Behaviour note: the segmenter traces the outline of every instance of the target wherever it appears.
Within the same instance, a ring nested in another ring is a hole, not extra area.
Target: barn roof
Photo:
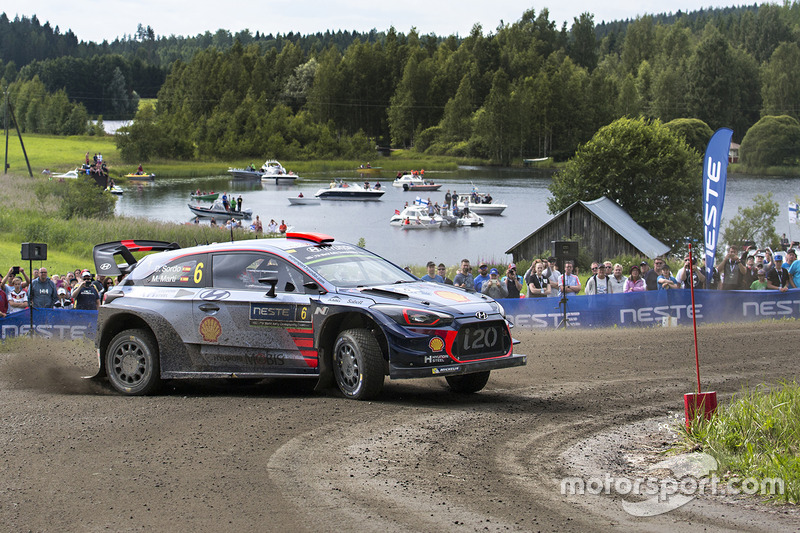
[[[513,250],[526,241],[542,229],[579,204],[589,211],[647,257],[651,258],[668,253],[670,248],[651,235],[645,229],[635,222],[629,214],[613,201],[604,196],[592,201],[580,201],[574,203],[554,216],[504,253],[511,254]]]

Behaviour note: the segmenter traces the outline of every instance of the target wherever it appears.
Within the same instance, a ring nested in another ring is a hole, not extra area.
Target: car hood
[[[490,313],[499,311],[492,299],[479,294],[471,293],[446,285],[427,282],[415,282],[411,283],[393,284],[374,286],[364,288],[340,289],[338,294],[358,296],[364,298],[368,298],[378,303],[391,303],[399,305],[416,305],[422,308],[432,308],[456,314],[470,314],[480,311]]]

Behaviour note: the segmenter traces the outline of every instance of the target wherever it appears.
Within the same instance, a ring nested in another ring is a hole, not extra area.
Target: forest
[[[391,28],[385,31],[274,35],[246,30],[232,35],[226,30],[189,37],[157,36],[152,27],[139,25],[136,34],[101,44],[83,41],[33,17],[11,20],[0,14],[0,71],[23,131],[64,134],[79,133],[84,117],[137,118],[117,139],[122,155],[132,160],[160,157],[185,159],[250,157],[311,158],[357,157],[374,152],[375,146],[415,149],[419,152],[484,159],[501,166],[540,156],[566,161],[601,128],[621,117],[640,117],[667,122],[683,118],[698,119],[713,129],[730,126],[738,143],[761,117],[786,115],[796,121],[800,108],[800,3],[791,2],[648,16],[596,25],[592,14],[586,12],[558,29],[546,9],[525,11],[517,21],[486,31],[477,23],[468,36],[419,35],[413,27],[406,34]],[[139,105],[139,98],[158,98],[153,105]]]

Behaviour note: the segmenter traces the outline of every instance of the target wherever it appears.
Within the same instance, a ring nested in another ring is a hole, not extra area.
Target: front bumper
[[[407,366],[398,366],[390,364],[389,378],[394,379],[401,379],[469,374],[480,372],[526,365],[527,359],[527,355],[513,354],[509,356],[482,361],[468,362],[461,363],[453,361],[434,366],[422,366],[411,368]]]

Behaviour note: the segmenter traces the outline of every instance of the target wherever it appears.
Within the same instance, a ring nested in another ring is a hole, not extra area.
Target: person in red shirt
[[[284,220],[283,219],[279,227],[279,231],[281,234],[285,234],[287,230],[287,225],[286,225]]]

